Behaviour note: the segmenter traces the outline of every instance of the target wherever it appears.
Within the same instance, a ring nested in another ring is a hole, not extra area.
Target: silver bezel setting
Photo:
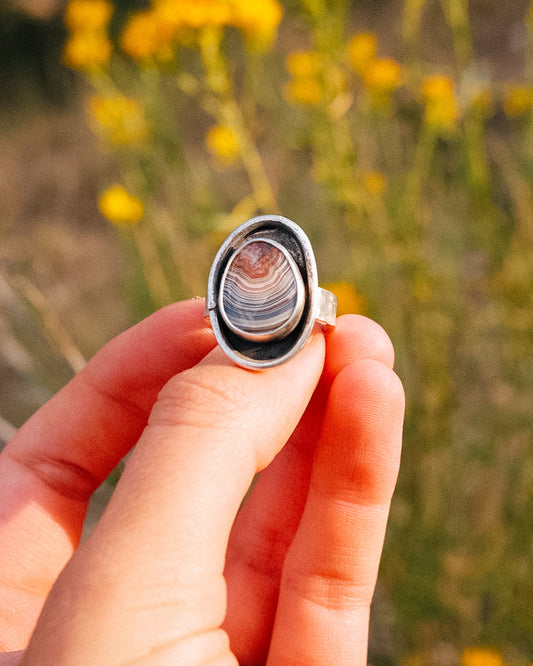
[[[206,311],[217,341],[226,354],[238,365],[252,369],[264,369],[280,365],[296,355],[306,343],[313,329],[316,319],[330,326],[335,323],[336,301],[334,294],[319,288],[315,258],[309,239],[300,227],[287,218],[276,215],[266,215],[252,218],[235,229],[226,239],[215,256],[208,279]],[[230,324],[221,304],[221,292],[226,274],[233,258],[246,244],[257,240],[266,241],[281,250],[291,263],[291,267],[300,275],[303,286],[298,318],[290,322],[290,330],[278,330],[273,338],[274,329],[263,339],[247,336]]]

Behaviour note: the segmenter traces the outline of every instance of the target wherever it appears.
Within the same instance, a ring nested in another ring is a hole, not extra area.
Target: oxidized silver
[[[300,227],[285,217],[273,215],[256,217],[242,224],[231,233],[221,246],[212,265],[208,282],[206,312],[218,342],[227,355],[240,366],[255,369],[264,369],[284,363],[298,353],[308,339],[316,321],[327,327],[335,326],[337,301],[334,294],[318,286],[316,263],[309,239]]]

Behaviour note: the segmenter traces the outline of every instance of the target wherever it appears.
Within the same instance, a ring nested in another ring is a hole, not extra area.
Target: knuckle
[[[248,401],[245,390],[237,385],[222,366],[219,373],[206,372],[200,367],[195,368],[181,373],[167,383],[160,393],[150,418],[150,424],[167,425],[187,425],[207,427],[215,425],[219,429],[226,424],[232,424]]]
[[[374,581],[360,581],[344,572],[332,570],[317,570],[311,566],[308,570],[301,570],[296,567],[284,572],[284,585],[297,598],[304,599],[308,603],[328,611],[353,611],[369,607],[374,589]]]

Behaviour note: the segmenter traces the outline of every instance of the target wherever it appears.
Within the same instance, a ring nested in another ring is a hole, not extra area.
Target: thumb
[[[164,388],[102,520],[87,543],[78,550],[50,594],[23,662],[34,664],[72,664],[160,663],[199,664],[220,658],[220,663],[236,663],[229,651],[227,637],[219,628],[225,616],[226,595],[223,573],[228,536],[238,508],[256,472],[266,466],[281,449],[300,418],[320,377],[324,359],[324,339],[317,334],[295,359],[284,365],[258,374],[230,365],[217,348],[200,364],[174,377]]]

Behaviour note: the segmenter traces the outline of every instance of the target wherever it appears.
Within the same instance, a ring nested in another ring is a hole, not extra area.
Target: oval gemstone
[[[269,240],[251,240],[238,250],[229,263],[222,281],[220,296],[221,313],[229,328],[243,337],[252,340],[272,340],[288,335],[298,324],[304,305],[304,287],[301,275],[293,259],[283,247]]]

